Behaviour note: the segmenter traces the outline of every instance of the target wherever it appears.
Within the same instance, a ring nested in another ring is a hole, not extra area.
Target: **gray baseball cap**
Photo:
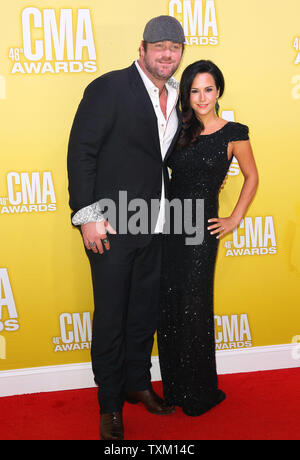
[[[153,43],[161,41],[171,41],[177,43],[185,43],[185,35],[182,27],[178,20],[173,17],[164,15],[153,18],[146,25],[144,32],[143,38],[145,42]]]

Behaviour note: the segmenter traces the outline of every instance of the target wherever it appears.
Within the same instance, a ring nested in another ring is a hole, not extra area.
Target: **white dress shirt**
[[[162,159],[164,159],[166,154],[175,135],[178,127],[178,118],[176,108],[178,97],[178,92],[179,84],[174,78],[170,78],[166,83],[167,97],[167,104],[166,119],[161,109],[159,98],[159,90],[143,71],[136,60],[135,64],[151,100],[157,119],[159,137]],[[81,225],[90,222],[99,222],[104,219],[101,213],[97,202],[91,205],[81,209],[73,217],[71,222],[75,225]],[[158,218],[155,229],[155,233],[162,233],[165,220],[165,192],[163,174],[162,175],[162,190],[160,202],[160,208]]]
[[[161,151],[162,159],[164,159],[166,154],[175,135],[178,127],[178,118],[176,108],[178,97],[178,82],[173,78],[169,79],[166,85],[167,93],[167,110],[166,119],[161,109],[159,98],[159,90],[143,71],[136,60],[135,64],[144,83],[152,103],[157,119],[158,129]],[[155,229],[155,233],[162,233],[165,220],[165,192],[163,176],[162,177],[162,190],[160,204],[160,209]]]

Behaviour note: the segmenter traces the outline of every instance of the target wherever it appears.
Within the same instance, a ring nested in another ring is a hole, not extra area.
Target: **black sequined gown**
[[[204,199],[204,239],[201,245],[185,245],[186,235],[169,234],[164,236],[164,246],[161,291],[161,310],[158,329],[158,342],[161,372],[165,399],[170,404],[180,406],[187,415],[195,416],[200,415],[213,407],[225,398],[225,394],[219,389],[216,367],[213,301],[213,288],[215,264],[219,240],[207,230],[208,218],[218,217],[218,194],[231,162],[228,158],[227,150],[229,142],[248,139],[248,128],[244,125],[229,121],[223,128],[210,135],[202,135],[190,146],[171,155],[168,166],[172,169],[172,175],[169,199],[191,200]],[[193,215],[193,226],[196,222],[195,215]],[[174,228],[171,218],[171,229]]]

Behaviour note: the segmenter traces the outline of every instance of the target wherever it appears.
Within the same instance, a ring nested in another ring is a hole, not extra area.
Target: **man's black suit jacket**
[[[118,208],[119,191],[127,191],[128,200],[141,197],[150,206],[150,199],[159,199],[161,195],[162,179],[162,170],[164,175],[166,194],[168,190],[168,176],[166,164],[178,137],[181,125],[181,115],[177,104],[179,124],[177,132],[164,160],[162,159],[156,115],[149,95],[134,63],[128,68],[108,73],[94,80],[86,89],[77,111],[71,131],[68,150],[68,167],[70,206],[73,211],[72,216],[80,209],[104,198],[113,199]]]

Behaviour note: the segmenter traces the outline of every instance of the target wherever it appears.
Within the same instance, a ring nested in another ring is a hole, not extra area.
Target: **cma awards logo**
[[[277,254],[277,244],[275,232],[274,221],[272,216],[267,216],[265,217],[245,217],[241,222],[238,228],[233,231],[233,241],[225,241],[226,256],[264,255],[272,255]]]
[[[78,9],[76,14],[71,8],[66,8],[58,10],[52,9],[41,9],[34,7],[27,7],[22,12],[21,18],[23,42],[22,46],[9,48],[9,57],[13,64],[11,72],[13,74],[19,73],[24,74],[47,74],[93,72],[97,72],[95,43],[94,39],[90,9]]]
[[[0,198],[0,215],[5,214],[17,214],[39,212],[51,212],[56,211],[56,199],[52,176],[51,172],[34,172],[30,173],[26,172],[9,172],[6,177],[8,196]]]
[[[233,349],[248,348],[252,347],[252,337],[247,313],[238,315],[233,315],[222,315],[224,316],[215,315],[215,336],[216,350],[228,350]]]
[[[84,312],[82,313],[62,313],[59,318],[60,330],[61,335],[52,339],[53,344],[55,345],[54,352],[61,352],[81,350],[89,350],[91,346],[92,334],[91,320],[91,316],[89,312]]]
[[[15,331],[19,330],[18,315],[15,303],[11,285],[9,276],[6,268],[0,268],[0,333],[4,331],[8,332]]]
[[[219,43],[215,0],[169,0],[169,15],[179,20],[184,30],[186,40],[185,45],[216,45]]]

